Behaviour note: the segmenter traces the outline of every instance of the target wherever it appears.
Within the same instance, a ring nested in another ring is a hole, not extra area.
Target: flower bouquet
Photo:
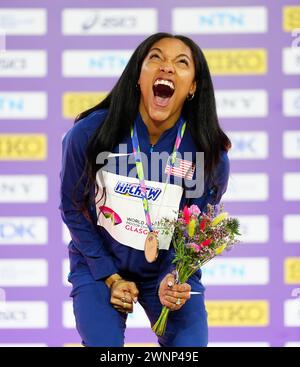
[[[176,266],[176,281],[179,283],[186,283],[189,278],[201,267],[216,256],[222,254],[223,251],[231,249],[233,245],[239,242],[237,238],[240,235],[239,230],[239,223],[237,219],[229,217],[227,213],[223,211],[223,205],[207,205],[207,213],[202,213],[196,204],[189,207],[185,206],[183,210],[179,212],[178,219],[172,221],[167,218],[163,218],[159,223],[160,230],[167,235],[172,228],[174,232],[172,239],[175,251],[175,256],[173,262]],[[170,309],[163,305],[160,317],[151,329],[159,336],[163,335],[166,329],[168,316]]]

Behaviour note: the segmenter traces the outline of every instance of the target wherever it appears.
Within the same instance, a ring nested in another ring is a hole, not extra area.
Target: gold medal
[[[155,261],[157,259],[159,250],[159,244],[157,234],[151,231],[150,231],[147,236],[145,242],[145,246],[144,250],[145,254],[145,259],[146,257],[147,262],[151,263]]]

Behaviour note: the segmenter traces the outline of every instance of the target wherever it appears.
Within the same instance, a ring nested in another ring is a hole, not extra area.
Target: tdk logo
[[[139,184],[118,181],[114,189],[115,192],[121,194],[127,194],[131,196],[142,198],[142,193]],[[155,201],[158,197],[160,194],[162,190],[159,188],[147,187],[147,199]]]

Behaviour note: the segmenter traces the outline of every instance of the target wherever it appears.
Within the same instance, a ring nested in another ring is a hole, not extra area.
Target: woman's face
[[[141,69],[140,77],[138,82],[140,86],[141,93],[141,97],[139,109],[144,120],[162,123],[162,122],[175,123],[179,117],[184,103],[188,95],[194,93],[196,89],[195,74],[195,67],[191,50],[187,45],[178,39],[168,38],[163,38],[153,45],[144,60]]]

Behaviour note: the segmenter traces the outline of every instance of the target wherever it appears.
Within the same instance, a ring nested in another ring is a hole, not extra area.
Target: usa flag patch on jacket
[[[174,166],[171,168],[170,164],[168,162],[165,169],[165,173],[168,174],[168,173],[171,175],[188,179],[192,180],[195,169],[195,166],[193,162],[187,160],[179,159],[181,158],[176,158]]]

